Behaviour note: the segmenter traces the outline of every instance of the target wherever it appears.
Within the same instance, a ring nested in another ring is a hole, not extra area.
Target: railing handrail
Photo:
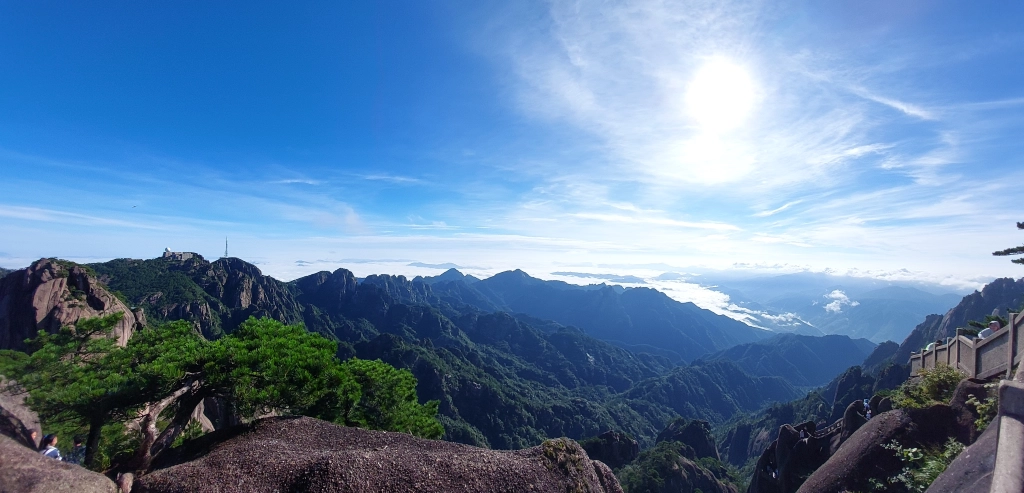
[[[1009,323],[984,339],[968,338],[961,333],[961,329],[957,329],[954,336],[945,340],[943,344],[936,344],[931,348],[911,353],[909,363],[914,367],[918,366],[922,369],[933,368],[940,364],[945,364],[966,372],[969,377],[990,377],[1003,372],[1009,373],[1014,365],[1020,361],[1022,356],[1017,350],[1019,330],[1024,323],[1024,312],[1012,313],[1008,315]],[[1003,346],[1007,348],[1005,360],[988,357],[982,361],[978,360],[979,351],[987,348],[986,355]],[[962,364],[964,356],[969,356],[971,365]]]

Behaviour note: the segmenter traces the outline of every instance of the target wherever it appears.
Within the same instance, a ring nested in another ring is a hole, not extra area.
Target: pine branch
[[[1024,230],[1024,222],[1016,222],[1018,229],[1020,229]]]
[[[1024,254],[1024,245],[1016,247],[994,252],[993,253],[994,256],[1004,256],[1013,255]]]

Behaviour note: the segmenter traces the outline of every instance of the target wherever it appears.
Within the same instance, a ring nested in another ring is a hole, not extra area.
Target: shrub
[[[950,437],[941,449],[928,451],[912,447],[904,447],[894,440],[883,447],[894,452],[904,465],[900,473],[888,479],[888,484],[901,484],[909,491],[913,493],[923,493],[960,453],[964,450],[965,446]],[[888,490],[879,481],[871,483],[876,490],[881,486],[883,491]]]
[[[989,383],[984,385],[990,396],[980,401],[974,396],[969,397],[966,403],[974,407],[979,416],[975,421],[975,425],[978,432],[982,431],[989,425],[996,415],[998,411],[998,406],[997,393],[995,390],[997,383]]]
[[[918,378],[904,383],[892,394],[892,401],[895,408],[923,408],[939,403],[947,403],[961,380],[966,377],[961,372],[947,365],[940,365],[932,369],[923,369],[919,371]]]

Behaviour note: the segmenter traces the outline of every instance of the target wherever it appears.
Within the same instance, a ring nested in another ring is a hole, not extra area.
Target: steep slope
[[[223,258],[210,263],[195,253],[191,258],[184,260],[168,257],[145,260],[129,259],[118,259],[103,263],[88,264],[97,273],[100,281],[124,296],[133,304],[144,309],[148,317],[156,321],[169,320],[189,320],[207,337],[217,337],[224,333],[233,331],[239,324],[250,316],[267,316],[288,323],[303,322],[303,311],[284,283],[263,275],[256,266],[235,258]]]
[[[774,402],[787,402],[799,396],[799,392],[784,380],[778,377],[752,377],[735,364],[727,361],[716,361],[675,368],[665,375],[640,382],[620,397],[624,403],[636,407],[659,404],[662,410],[666,407],[679,416],[719,423],[740,412],[757,410]],[[663,420],[667,423],[674,416],[663,414]]]
[[[790,334],[781,334],[762,341],[739,345],[701,358],[707,361],[732,361],[752,375],[759,376],[777,376],[796,386],[818,386],[826,384],[833,378],[847,369],[862,362],[874,348],[874,344],[864,339],[856,341],[846,336],[834,335],[819,337]]]
[[[96,281],[87,268],[69,262],[50,259],[40,259],[27,268],[12,272],[0,280],[0,349],[24,349],[24,339],[32,338],[41,330],[54,333],[63,325],[73,325],[80,319],[123,312],[123,317],[114,330],[114,335],[123,346],[134,331],[146,322],[141,313],[136,313]]]
[[[492,307],[579,327],[591,336],[612,342],[623,347],[665,355],[677,361],[690,361],[702,355],[736,345],[761,339],[770,334],[734,320],[697,307],[691,303],[680,303],[655,290],[647,288],[625,288],[602,285],[581,287],[558,281],[545,281],[531,277],[521,270],[500,273],[470,286],[490,303],[477,308],[486,309]],[[445,288],[447,294],[451,294],[451,284],[434,284],[435,292]]]
[[[919,351],[930,342],[955,335],[956,328],[967,326],[969,321],[980,321],[995,311],[1004,316],[1009,311],[1019,311],[1024,305],[1024,278],[1016,280],[1009,278],[995,279],[981,289],[962,298],[961,302],[943,315],[929,315],[907,336],[894,356],[893,361],[900,364],[908,363],[911,353]]]

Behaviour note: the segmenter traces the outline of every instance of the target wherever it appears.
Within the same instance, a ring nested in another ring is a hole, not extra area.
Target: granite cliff
[[[124,313],[123,318],[114,329],[114,336],[121,345],[126,344],[132,333],[146,323],[142,312],[134,311],[99,283],[86,267],[52,259],[40,259],[25,269],[14,271],[0,279],[0,349],[23,349],[25,340],[35,336],[39,331],[56,332],[62,326],[72,326],[80,319],[107,315],[114,313]]]

